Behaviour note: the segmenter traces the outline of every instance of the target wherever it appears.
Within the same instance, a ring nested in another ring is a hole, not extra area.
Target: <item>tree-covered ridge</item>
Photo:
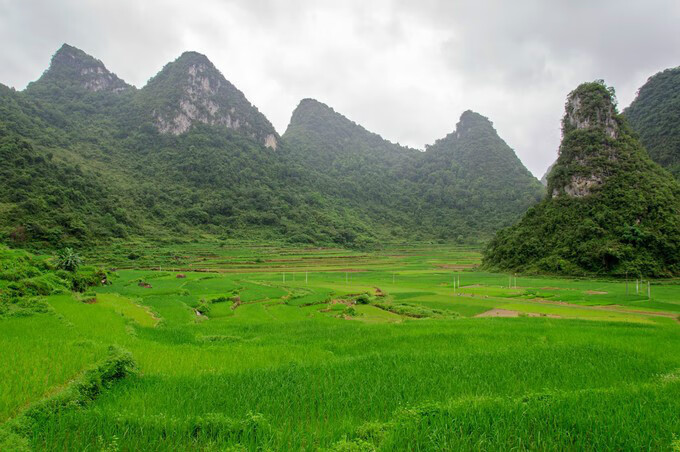
[[[647,82],[641,87],[636,98],[624,112],[629,121],[631,126],[640,135],[640,140],[649,153],[652,159],[673,173],[676,178],[680,180],[680,67],[665,70],[649,78]]]
[[[56,246],[75,241],[90,241],[127,236],[128,232],[139,231],[139,226],[133,218],[131,206],[102,181],[99,171],[68,160],[68,155],[63,152],[69,140],[67,135],[49,123],[51,115],[9,88],[0,86],[0,110],[2,114],[0,125],[0,178],[3,182],[3,188],[0,192],[0,228],[15,242],[41,242]],[[40,119],[41,114],[49,120],[45,121]]]
[[[498,233],[485,250],[484,266],[495,269],[573,274],[591,273],[617,275],[669,276],[680,274],[680,186],[669,174],[650,159],[623,117],[617,113],[612,91],[601,82],[584,83],[569,95],[563,122],[563,138],[558,159],[548,178],[549,193],[543,201],[529,210],[519,223]]]
[[[352,121],[325,104],[313,99],[303,99],[294,111],[284,137],[289,144],[301,150],[308,158],[325,168],[346,170],[351,168],[351,159],[362,159],[360,163],[392,164],[400,158],[416,155],[418,151],[389,142],[377,134],[370,132],[360,125]]]
[[[354,247],[394,240],[478,240],[489,236],[499,227],[509,224],[537,199],[537,183],[485,118],[467,112],[459,125],[460,138],[448,137],[424,152],[393,144],[316,101],[302,100],[284,137],[279,137],[267,119],[201,55],[189,51],[167,66],[142,89],[92,90],[69,79],[66,69],[42,78],[22,93],[0,86],[0,136],[7,190],[0,197],[0,237],[18,243],[58,247],[122,237],[151,237],[155,239],[190,240],[206,234],[217,237],[291,241],[297,243],[337,244]],[[74,65],[100,64],[93,58],[80,55]],[[182,126],[183,131],[166,129],[161,125]],[[55,54],[52,66],[57,67],[62,58]]]
[[[280,155],[256,141],[233,130],[199,124],[182,135],[163,135],[144,122],[135,129],[125,129],[103,114],[86,122],[78,112],[64,118],[65,127],[54,126],[49,120],[59,107],[41,101],[42,107],[23,93],[4,88],[0,92],[0,152],[4,164],[0,169],[5,189],[0,194],[0,235],[18,245],[45,245],[53,247],[101,242],[114,237],[142,237],[192,239],[203,234],[233,238],[283,239],[307,243],[339,243],[350,246],[375,239],[384,229],[373,230],[356,213],[336,200],[320,196],[313,186],[303,184],[303,170],[293,164],[285,164]],[[75,97],[72,102],[88,105],[87,101]]]
[[[403,231],[411,230],[420,236],[463,240],[470,237],[482,238],[490,235],[498,228],[511,224],[527,208],[539,200],[543,192],[541,185],[522,164],[510,147],[499,137],[488,119],[474,112],[465,112],[453,133],[421,152],[394,144],[368,131],[321,103],[307,98],[296,110],[284,138],[300,162],[312,162],[315,167],[324,168],[323,175],[329,179],[322,185],[328,190],[332,189],[339,195],[357,200],[371,212],[380,212]]]
[[[320,194],[316,170],[301,167],[244,130],[198,123],[180,135],[159,133],[139,91],[132,89],[122,93],[91,92],[84,89],[60,90],[58,80],[52,80],[44,92],[29,90],[20,93],[0,85],[0,130],[2,134],[1,152],[7,157],[2,168],[6,190],[0,195],[0,207],[5,214],[0,221],[0,238],[24,246],[86,245],[115,237],[151,237],[155,239],[192,240],[204,234],[226,238],[280,240],[295,242],[360,246],[386,236],[388,227],[363,217],[346,201]],[[267,120],[263,133],[273,130]]]
[[[92,92],[122,92],[132,87],[108,70],[102,62],[80,50],[65,43],[53,56],[49,67],[38,80],[29,84],[26,90],[36,96],[43,96],[54,99],[64,96],[68,97],[77,92],[87,91]]]
[[[537,202],[543,196],[544,190],[539,181],[527,170],[514,152],[498,135],[491,122],[486,117],[471,111],[467,111],[462,114],[454,132],[439,140],[427,148],[422,160],[416,171],[411,173],[411,177],[426,190],[423,194],[435,208],[449,209],[454,208],[470,214],[475,211],[488,212],[484,221],[481,215],[477,215],[475,228],[492,231],[509,224],[530,206]]]

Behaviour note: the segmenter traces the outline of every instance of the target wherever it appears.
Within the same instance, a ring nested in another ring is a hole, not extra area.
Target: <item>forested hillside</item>
[[[358,247],[398,240],[479,240],[517,219],[525,209],[540,198],[541,186],[499,137],[487,119],[470,111],[464,114],[455,132],[423,152],[388,142],[318,102],[309,99],[301,101],[284,136],[280,137],[265,116],[201,54],[188,51],[166,66],[141,89],[129,85],[107,69],[102,62],[66,44],[54,56],[48,70],[22,92],[5,87],[0,88],[0,150],[4,164],[1,171],[6,189],[0,193],[0,237],[15,245],[56,247],[134,237],[188,241],[203,236],[264,240],[277,239],[298,243],[335,244]]]
[[[548,195],[543,201],[529,210],[519,223],[498,233],[485,251],[484,264],[489,268],[510,271],[531,271],[582,275],[588,273],[640,276],[676,276],[680,274],[680,184],[665,170],[651,160],[623,117],[617,113],[612,91],[600,82],[582,84],[569,95],[563,122],[563,136],[558,159],[548,177]]]
[[[636,98],[624,112],[632,127],[640,136],[640,140],[647,150],[652,159],[669,170],[676,178],[680,180],[680,67],[663,71],[649,78],[647,82],[641,87]]]
[[[540,199],[544,191],[540,184],[522,164],[510,147],[499,137],[488,119],[469,110],[463,114],[454,132],[421,152],[392,143],[366,130],[320,102],[306,98],[299,105],[283,138],[289,145],[290,153],[302,162],[307,161],[320,170],[326,182],[321,185],[327,193],[354,199],[358,206],[370,206],[370,212],[381,212],[382,219],[400,226],[392,230],[395,236],[412,229],[422,237],[464,240],[469,237],[484,238],[500,227],[509,225],[525,210]]]

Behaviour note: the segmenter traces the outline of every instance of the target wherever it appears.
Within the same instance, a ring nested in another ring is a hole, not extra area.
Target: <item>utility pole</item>
[[[636,294],[640,293],[639,292],[639,279],[636,279]]]

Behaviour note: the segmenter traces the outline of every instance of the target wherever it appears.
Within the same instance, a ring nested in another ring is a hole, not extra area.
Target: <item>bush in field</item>
[[[71,289],[78,292],[84,292],[88,287],[97,286],[108,279],[107,273],[101,269],[93,267],[84,267],[78,271],[71,274]]]
[[[82,263],[82,259],[80,258],[79,254],[75,252],[72,248],[64,248],[59,254],[57,258],[57,266],[61,269],[72,272],[76,272]]]
[[[366,293],[359,295],[356,299],[356,304],[363,304],[361,305],[369,304],[371,301],[371,296]]]
[[[672,444],[672,451],[675,452],[680,452],[680,439],[675,439]]]
[[[385,304],[375,305],[383,309],[406,317],[419,318],[431,318],[454,317],[459,317],[458,313],[451,311],[445,311],[437,309],[432,309],[428,307],[420,305],[405,303],[398,303],[396,304]]]
[[[351,317],[355,317],[359,315],[358,311],[353,307],[349,306],[351,307],[347,307],[343,312],[343,314]]]
[[[196,308],[196,309],[199,313],[203,315],[207,315],[210,313],[211,307],[211,301],[203,299],[201,299],[201,300]]]

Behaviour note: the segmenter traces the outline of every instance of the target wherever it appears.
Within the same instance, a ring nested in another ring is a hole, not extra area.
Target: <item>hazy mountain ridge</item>
[[[354,185],[367,178],[373,182],[370,188],[355,194],[362,199],[380,200],[380,208],[403,209],[413,213],[404,224],[422,231],[433,231],[436,237],[447,239],[473,235],[484,236],[503,226],[509,225],[528,207],[539,200],[543,192],[540,184],[523,165],[514,152],[497,134],[490,121],[481,115],[470,111],[463,113],[455,131],[431,145],[423,152],[399,146],[371,133],[324,104],[311,100],[304,100],[296,110],[290,125],[283,137],[300,159],[314,159],[315,164],[350,186]]]

